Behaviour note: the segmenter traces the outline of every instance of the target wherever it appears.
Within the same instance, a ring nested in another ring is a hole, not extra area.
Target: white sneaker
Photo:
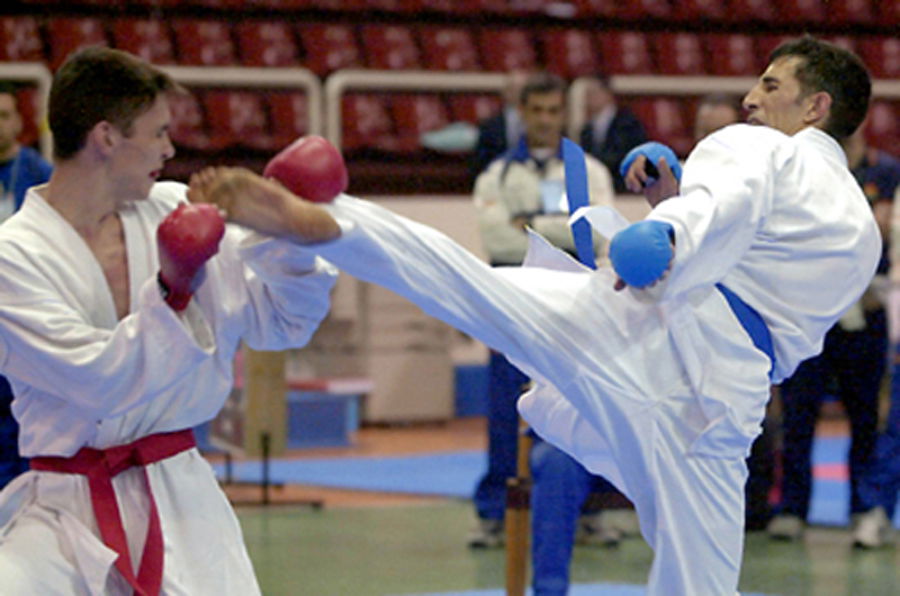
[[[883,507],[876,507],[866,512],[858,515],[852,535],[853,539],[853,546],[861,548],[879,548],[884,546],[892,540],[893,529]]]
[[[579,518],[576,529],[575,544],[585,546],[596,546],[613,547],[617,546],[623,537],[622,531],[614,525],[607,511],[602,511],[594,514],[583,515]]]
[[[485,519],[479,518],[476,526],[470,533],[469,538],[467,543],[469,548],[478,549],[489,549],[498,548],[504,545],[505,539],[504,525],[502,520]]]
[[[802,539],[805,529],[805,521],[798,516],[790,514],[778,514],[769,523],[766,530],[770,538],[777,540],[792,541],[796,541]]]

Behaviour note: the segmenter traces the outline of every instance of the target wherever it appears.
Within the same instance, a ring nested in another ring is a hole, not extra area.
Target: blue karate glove
[[[624,178],[632,164],[639,155],[644,155],[647,159],[647,164],[644,169],[651,178],[646,185],[652,184],[658,179],[659,173],[657,167],[658,167],[660,158],[664,158],[675,176],[676,180],[680,182],[682,170],[679,160],[673,150],[664,144],[657,142],[647,142],[633,148],[625,157],[620,164],[620,174]]]
[[[613,268],[622,281],[635,288],[643,288],[661,279],[668,267],[673,255],[672,242],[674,231],[670,223],[653,220],[644,220],[628,226],[615,235],[610,242],[609,255]]]

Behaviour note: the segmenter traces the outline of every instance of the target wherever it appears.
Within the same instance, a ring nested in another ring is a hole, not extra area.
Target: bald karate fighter
[[[536,388],[521,398],[518,409],[539,435],[574,456],[591,471],[612,480],[636,505],[643,536],[656,552],[647,593],[656,596],[703,596],[735,594],[738,584],[743,544],[745,457],[760,428],[771,382],[786,378],[801,361],[821,350],[823,335],[865,289],[876,268],[882,245],[870,207],[849,171],[839,141],[850,135],[865,117],[870,89],[869,75],[857,57],[840,48],[808,37],[782,45],[745,101],[754,123],[768,126],[734,125],[702,140],[685,163],[678,196],[659,202],[645,220],[620,232],[627,248],[615,269],[585,270],[535,235],[526,266],[492,269],[438,231],[393,214],[374,204],[345,195],[324,206],[302,201],[283,187],[244,171],[203,172],[192,184],[191,199],[228,205],[230,218],[267,233],[292,237],[350,274],[402,294],[429,312],[502,352],[536,382]],[[660,182],[673,182],[669,168],[659,167]],[[616,291],[618,281],[647,284]]]
[[[255,349],[274,350],[304,345],[326,313],[336,270],[293,243],[225,224],[217,207],[185,204],[185,184],[156,181],[174,150],[168,136],[170,121],[168,94],[178,89],[166,75],[132,55],[105,48],[90,48],[72,55],[55,75],[49,98],[49,124],[54,135],[56,168],[48,185],[31,188],[22,209],[0,228],[0,371],[10,379],[16,397],[12,409],[21,426],[20,451],[31,460],[32,470],[14,480],[0,495],[0,595],[251,595],[260,593],[237,520],[208,463],[196,449],[191,428],[216,416],[232,388],[234,355],[242,340]]]

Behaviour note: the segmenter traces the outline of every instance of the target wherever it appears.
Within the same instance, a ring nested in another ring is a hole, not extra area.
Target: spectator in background
[[[793,376],[781,385],[783,412],[783,476],[780,502],[776,508],[777,514],[768,526],[769,535],[775,539],[796,540],[802,537],[807,520],[812,484],[811,450],[820,403],[835,387],[836,395],[842,402],[851,426],[851,444],[849,456],[850,484],[850,513],[855,541],[860,520],[859,515],[875,506],[864,501],[860,482],[871,461],[876,440],[880,389],[885,367],[887,344],[886,314],[880,294],[888,268],[886,245],[876,277],[866,292],[826,335],[823,352],[801,364]],[[868,198],[884,239],[889,238],[890,204],[900,177],[900,171],[891,169],[888,156],[866,147],[862,125],[844,144],[849,167]],[[862,536],[859,544],[872,542],[874,538]]]
[[[726,94],[715,93],[704,96],[698,105],[694,121],[694,142],[698,142],[710,134],[728,125],[739,122],[741,115],[740,98]]]
[[[0,221],[5,220],[22,205],[27,188],[47,182],[53,167],[34,149],[21,145],[18,139],[23,127],[22,119],[18,109],[15,85],[7,82],[0,82],[0,194]],[[16,476],[28,470],[28,462],[18,454],[18,426],[10,410],[13,396],[10,386],[5,377],[0,376],[0,489]]]
[[[574,254],[574,244],[568,222],[568,206],[563,199],[565,184],[561,145],[565,120],[566,83],[554,75],[537,74],[528,78],[521,89],[518,107],[524,132],[501,158],[497,159],[477,178],[474,194],[482,240],[493,266],[516,266],[522,263],[528,244],[526,226],[535,229],[556,245]],[[533,586],[536,595],[566,594],[571,555],[582,507],[592,491],[601,488],[601,479],[588,473],[578,462],[552,445],[536,440],[530,456],[533,479],[532,498],[532,536]],[[479,522],[468,543],[472,547],[496,547],[503,543],[507,478],[515,476],[519,425],[516,403],[528,378],[498,353],[491,352],[489,364],[488,427],[489,438],[488,471],[478,484],[473,497]],[[599,161],[586,154],[589,192],[592,204],[613,204],[613,188],[609,172]],[[586,516],[582,523],[584,532],[602,542],[616,538],[601,527],[596,516]],[[595,254],[603,254],[597,237]],[[615,490],[604,482],[606,490]]]
[[[4,220],[22,205],[27,188],[48,181],[52,169],[51,165],[33,148],[21,145],[18,138],[23,128],[22,118],[18,110],[16,88],[10,83],[0,81],[0,180],[2,196],[0,200],[0,221]]]
[[[625,156],[631,149],[647,140],[646,132],[641,122],[628,108],[617,105],[616,98],[611,89],[608,78],[602,75],[596,75],[589,80],[586,92],[586,103],[588,119],[580,131],[580,143],[583,148],[602,162],[612,174],[615,191],[619,193],[627,192],[624,181],[619,173],[619,165]]]
[[[479,123],[478,132],[478,137],[470,169],[471,176],[473,180],[487,168],[489,164],[516,144],[524,132],[524,127],[518,110],[519,98],[523,87],[529,75],[526,71],[516,70],[508,73],[508,81],[503,93],[504,105],[501,111]]]
[[[850,152],[850,164],[865,193],[873,203],[876,217],[883,229],[883,238],[889,241],[889,284],[887,304],[887,313],[891,368],[890,407],[884,432],[878,437],[874,451],[868,465],[863,469],[857,487],[860,512],[855,520],[852,536],[854,545],[863,548],[878,548],[890,542],[892,531],[891,521],[894,515],[900,487],[900,356],[900,267],[900,173],[900,160],[880,150],[866,147],[864,137],[860,135],[855,141],[857,149]],[[889,223],[886,214],[890,212],[894,213]]]

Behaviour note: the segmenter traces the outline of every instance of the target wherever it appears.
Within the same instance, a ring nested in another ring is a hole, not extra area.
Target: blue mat
[[[270,465],[270,480],[277,483],[300,484],[370,491],[440,496],[455,498],[470,498],[478,481],[486,470],[487,461],[485,452],[480,450],[406,456],[298,459],[291,460],[281,459],[273,460]],[[245,461],[233,464],[232,471],[235,481],[259,482],[261,478],[261,464],[257,461]],[[214,468],[221,479],[224,475],[224,465],[216,464]]]
[[[597,583],[595,584],[574,584],[569,588],[568,596],[644,596],[646,592],[645,588],[641,586],[623,584]],[[478,590],[459,592],[447,592],[411,595],[408,596],[505,596],[505,591],[498,589],[493,590]],[[743,596],[765,596],[764,594],[754,593],[744,593]],[[529,589],[526,593],[531,596],[533,591]]]
[[[270,463],[270,480],[275,483],[298,484],[358,490],[436,496],[465,499],[471,498],[477,483],[486,470],[486,455],[483,450],[384,457],[348,457],[305,459],[276,459]],[[844,526],[848,524],[849,489],[846,480],[834,480],[835,473],[830,473],[828,478],[814,477],[813,493],[809,519],[812,524]],[[845,436],[816,439],[813,450],[814,466],[829,467],[832,472],[845,462],[849,441]],[[249,482],[260,482],[262,469],[259,461],[234,462],[232,471],[234,480]],[[224,465],[217,463],[214,467],[219,478],[224,477]],[[900,528],[900,510],[893,521]]]

